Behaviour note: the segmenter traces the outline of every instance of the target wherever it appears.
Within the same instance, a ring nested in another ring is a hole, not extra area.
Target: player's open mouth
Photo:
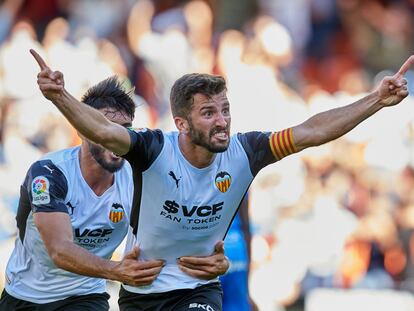
[[[213,134],[212,137],[217,138],[215,139],[226,141],[228,140],[228,136],[227,132],[217,132]]]

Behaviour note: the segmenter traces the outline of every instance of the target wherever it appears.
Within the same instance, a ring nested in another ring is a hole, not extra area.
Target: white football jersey
[[[125,163],[121,169],[115,173],[114,184],[100,196],[96,195],[84,179],[80,169],[79,160],[79,153],[80,147],[74,147],[47,155],[31,166],[21,187],[21,193],[17,215],[18,236],[15,243],[15,247],[6,268],[6,282],[5,287],[8,293],[16,298],[42,304],[64,299],[71,296],[105,292],[106,288],[105,280],[75,274],[56,267],[49,256],[32,217],[34,212],[60,212],[68,214],[72,223],[74,242],[94,254],[103,258],[109,259],[128,231],[133,189],[130,164]]]
[[[196,168],[187,161],[179,148],[177,132],[165,133],[158,130],[130,131],[131,141],[131,150],[124,156],[131,164],[134,177],[135,189],[131,219],[131,226],[128,233],[126,252],[136,245],[141,249],[140,259],[162,259],[167,262],[157,279],[149,286],[136,287],[123,285],[126,290],[137,293],[154,293],[186,288],[193,288],[218,279],[207,281],[195,278],[181,271],[177,264],[177,259],[182,256],[207,256],[213,254],[215,244],[224,238],[243,198],[255,176],[261,168],[280,159],[274,148],[282,147],[277,142],[277,133],[251,132],[232,136],[227,150],[221,153],[217,153],[212,163],[206,168]],[[290,129],[281,132],[285,135],[291,134]],[[289,148],[294,149],[293,141]],[[286,149],[282,156],[287,155]]]

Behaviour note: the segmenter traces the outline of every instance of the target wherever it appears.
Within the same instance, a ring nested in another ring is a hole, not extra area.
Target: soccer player
[[[150,285],[159,274],[164,264],[163,260],[136,261],[140,249],[134,248],[120,261],[110,261],[112,254],[125,237],[129,226],[133,191],[133,182],[131,168],[121,157],[84,138],[81,146],[65,149],[45,156],[31,166],[21,187],[21,193],[17,215],[18,235],[15,248],[9,260],[6,270],[6,284],[0,300],[0,310],[37,310],[41,311],[62,310],[109,310],[108,295],[105,291],[105,278],[137,286]],[[115,78],[109,78],[88,90],[82,99],[83,105],[96,109],[112,122],[125,128],[131,126],[135,108],[134,101]],[[198,259],[202,263],[201,270],[196,266],[190,272],[209,278],[215,278],[226,271],[227,266],[222,246],[219,242],[214,255]],[[205,272],[205,265],[210,266],[210,272]]]
[[[211,253],[216,242],[223,239],[238,208],[255,175],[264,167],[294,153],[309,147],[323,144],[343,135],[382,108],[398,104],[408,95],[407,82],[403,76],[414,61],[414,56],[410,57],[394,76],[384,78],[373,92],[352,104],[317,114],[299,125],[276,132],[251,132],[230,136],[230,105],[227,98],[225,81],[222,77],[205,74],[186,74],[175,82],[172,88],[170,98],[174,121],[178,131],[165,133],[159,130],[144,129],[133,131],[108,120],[102,113],[80,103],[64,89],[63,73],[51,70],[36,52],[31,51],[41,69],[37,82],[44,96],[54,103],[76,129],[86,137],[123,157],[131,164],[134,177],[134,197],[127,243],[127,250],[139,245],[141,259],[164,259],[166,264],[155,281],[149,286],[133,286],[125,285],[121,287],[119,303],[121,310],[190,310],[222,310],[222,291],[217,280],[201,280],[183,272],[178,263],[187,268],[193,267],[185,256],[192,255],[203,256]]]

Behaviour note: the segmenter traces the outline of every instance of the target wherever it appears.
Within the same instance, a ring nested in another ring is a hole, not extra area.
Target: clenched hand
[[[222,275],[228,270],[229,266],[229,262],[228,258],[224,255],[224,241],[219,241],[215,246],[215,251],[211,256],[203,257],[191,257],[191,256],[179,258],[177,262],[180,269],[184,272],[196,278],[207,280],[213,279],[218,276]]]
[[[136,247],[124,257],[122,261],[118,262],[113,269],[113,278],[125,284],[136,286],[141,286],[150,285],[156,278],[159,274],[164,265],[164,261],[160,260],[139,261],[137,260],[140,251],[138,247]]]

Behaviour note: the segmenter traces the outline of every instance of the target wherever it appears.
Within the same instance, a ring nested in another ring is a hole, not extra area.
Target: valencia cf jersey
[[[162,259],[167,262],[157,279],[150,286],[136,287],[123,285],[126,290],[138,293],[153,293],[185,288],[194,288],[203,284],[217,280],[204,281],[190,276],[181,271],[177,264],[177,259],[182,256],[207,256],[213,254],[215,244],[224,238],[243,198],[256,174],[264,167],[295,151],[291,129],[275,133],[251,132],[232,136],[227,151],[216,154],[211,164],[204,168],[196,168],[186,160],[179,147],[177,132],[164,133],[159,130],[144,129],[139,131],[130,131],[131,141],[131,150],[124,156],[132,166],[135,188],[131,221],[127,241],[127,251],[131,250],[135,244],[141,249],[140,260]]]
[[[114,184],[100,196],[96,195],[84,179],[80,169],[79,160],[80,146],[49,154],[33,164],[30,168],[21,187],[19,205],[17,215],[18,236],[15,243],[15,247],[6,268],[6,289],[9,294],[19,299],[42,304],[64,299],[70,296],[105,292],[105,280],[97,278],[82,276],[57,268],[49,256],[32,217],[34,213],[60,212],[68,214],[72,224],[74,243],[103,258],[109,259],[114,251],[126,235],[129,224],[129,217],[132,199],[133,186],[130,165],[126,162],[121,169],[115,173]]]

